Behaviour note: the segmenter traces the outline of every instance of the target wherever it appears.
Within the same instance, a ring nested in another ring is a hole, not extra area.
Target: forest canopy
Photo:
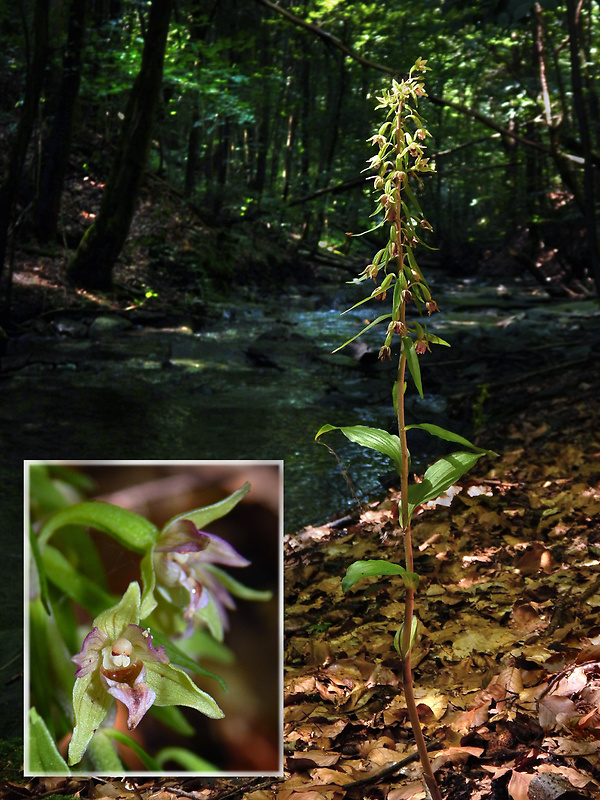
[[[518,0],[384,3],[235,1],[93,0],[51,4],[44,0],[22,0],[20,16],[0,11],[1,56],[0,134],[4,143],[0,195],[0,253],[6,290],[10,248],[28,242],[60,244],[68,249],[66,276],[79,285],[110,288],[112,268],[126,240],[142,184],[151,176],[180,195],[208,226],[225,229],[230,237],[236,224],[260,222],[266,234],[313,251],[320,247],[345,253],[362,245],[346,235],[370,229],[370,186],[363,171],[370,153],[366,140],[374,132],[376,96],[393,76],[403,76],[418,57],[426,58],[431,70],[423,111],[434,138],[428,149],[438,173],[426,183],[424,199],[434,231],[435,258],[445,270],[510,269],[526,273],[556,293],[588,293],[600,287],[597,216],[600,151],[600,106],[598,92],[599,3],[595,1]],[[73,213],[64,198],[75,182],[97,185],[101,206]],[[153,232],[147,245],[161,248],[160,232]]]

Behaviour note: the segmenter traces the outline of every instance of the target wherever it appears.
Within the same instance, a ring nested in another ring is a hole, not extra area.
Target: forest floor
[[[414,524],[415,569],[422,578],[417,597],[418,637],[414,652],[415,684],[420,714],[442,795],[449,800],[550,800],[600,796],[600,391],[600,367],[595,359],[582,376],[576,367],[562,375],[568,388],[552,397],[556,375],[536,379],[539,399],[498,427],[485,430],[485,443],[500,455],[486,459],[441,501],[421,509]],[[402,549],[392,511],[398,494],[392,489],[385,499],[369,504],[347,517],[285,537],[285,642],[284,729],[285,774],[280,778],[147,778],[133,779],[19,778],[19,755],[11,753],[0,784],[5,800],[54,797],[221,800],[231,797],[258,800],[418,799],[425,798],[400,681],[401,667],[392,642],[403,612],[403,586],[398,579],[362,580],[345,595],[340,586],[346,567],[357,559],[384,558],[400,562]]]

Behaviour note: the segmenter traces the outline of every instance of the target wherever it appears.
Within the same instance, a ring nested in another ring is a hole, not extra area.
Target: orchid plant
[[[397,378],[394,384],[393,397],[398,433],[361,425],[341,427],[326,424],[317,433],[315,438],[338,429],[351,441],[382,453],[390,458],[400,478],[400,499],[397,515],[404,544],[404,566],[385,560],[357,561],[350,565],[342,582],[342,590],[347,591],[362,578],[397,575],[403,580],[405,587],[404,619],[395,636],[394,645],[402,659],[405,701],[429,796],[435,800],[442,800],[429,760],[427,746],[421,729],[413,687],[411,651],[418,632],[418,623],[414,611],[419,578],[413,567],[411,519],[421,505],[438,497],[457,481],[488,451],[475,446],[464,437],[430,423],[406,425],[404,402],[408,371],[421,398],[423,391],[419,360],[433,344],[449,346],[447,342],[430,331],[424,317],[438,310],[429,286],[417,262],[414,251],[423,241],[424,232],[432,230],[414,193],[413,186],[422,184],[422,176],[435,170],[434,166],[426,155],[426,142],[430,134],[418,110],[419,99],[426,96],[422,74],[429,69],[420,57],[405,80],[392,80],[392,86],[378,97],[378,109],[384,109],[387,118],[370,141],[378,148],[378,153],[369,160],[369,167],[375,171],[374,188],[377,193],[377,205],[374,215],[381,219],[375,229],[388,226],[388,240],[355,282],[373,281],[375,286],[371,293],[351,308],[355,308],[372,299],[384,300],[389,290],[392,296],[391,311],[378,316],[340,349],[377,324],[388,320],[384,342],[379,352],[379,360],[391,360],[394,337],[399,337]],[[461,450],[441,458],[427,469],[421,481],[410,483],[410,458],[407,433],[412,429],[420,429],[432,435],[461,446]],[[409,304],[417,313],[408,315]]]
[[[214,720],[224,716],[216,700],[193,681],[191,674],[215,679],[225,689],[222,679],[197,663],[202,656],[228,660],[230,654],[223,642],[236,598],[258,601],[270,600],[271,594],[244,586],[222,568],[244,567],[251,563],[220,537],[200,529],[230,512],[250,490],[249,482],[218,503],[174,517],[161,530],[139,514],[105,502],[81,500],[81,475],[58,465],[31,464],[30,469],[31,511],[29,543],[30,590],[28,631],[30,694],[29,725],[25,743],[25,773],[30,774],[76,774],[93,770],[99,774],[120,774],[126,771],[116,749],[116,743],[131,748],[148,771],[160,773],[167,758],[180,763],[189,771],[206,773],[219,770],[189,749],[169,747],[152,756],[135,739],[114,725],[119,703],[127,710],[127,731],[135,730],[147,715],[152,715],[181,734],[194,732],[178,707],[187,706]],[[101,560],[88,528],[110,535],[123,549],[141,555],[139,580],[132,580],[120,598],[109,593]]]

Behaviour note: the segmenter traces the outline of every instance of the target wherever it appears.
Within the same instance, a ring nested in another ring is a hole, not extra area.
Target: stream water
[[[331,451],[313,440],[316,432],[326,422],[336,425],[366,424],[393,430],[391,395],[393,365],[373,361],[385,333],[381,324],[357,340],[373,348],[373,358],[331,352],[363,328],[367,320],[388,309],[366,304],[344,314],[340,313],[363,296],[363,288],[351,287],[331,305],[331,296],[291,292],[277,305],[271,302],[213,309],[213,322],[198,332],[135,326],[120,318],[102,316],[90,321],[54,318],[50,331],[28,334],[15,341],[4,365],[4,412],[0,420],[0,432],[10,457],[0,478],[10,484],[23,459],[282,459],[285,463],[285,531],[321,522],[357,503]],[[411,386],[406,402],[413,419],[449,425],[470,436],[470,418],[453,413],[451,396],[489,380],[489,359],[514,359],[527,347],[549,341],[551,324],[558,336],[571,336],[574,356],[593,345],[600,323],[596,302],[549,303],[534,287],[461,282],[449,289],[442,286],[434,293],[443,312],[426,320],[433,331],[452,343],[452,349],[434,347],[435,354],[424,356],[423,382],[426,394],[422,401]],[[390,468],[386,458],[347,442],[339,432],[323,438],[337,453],[361,500],[378,493]],[[437,441],[424,435],[410,447],[415,471],[439,453]],[[440,374],[426,369],[427,357],[454,364]],[[576,333],[586,326],[585,338]]]
[[[21,697],[9,687],[18,685],[23,602],[18,587],[22,568],[23,459],[281,460],[285,462],[285,529],[288,533],[346,512],[357,502],[332,452],[314,441],[315,432],[325,423],[336,425],[366,424],[393,430],[391,396],[393,365],[346,350],[331,353],[383,310],[366,305],[341,316],[343,310],[364,296],[362,288],[351,287],[331,302],[332,293],[290,291],[279,300],[211,308],[211,322],[195,333],[188,329],[141,326],[119,316],[55,317],[42,328],[34,328],[10,342],[3,364],[0,424],[3,458],[0,464],[3,549],[0,564],[0,631],[3,642],[0,702],[0,735],[18,733]],[[523,372],[556,368],[557,359],[566,363],[600,356],[600,316],[597,301],[552,302],[533,286],[460,281],[436,286],[434,294],[443,312],[427,320],[434,332],[453,343],[451,351],[437,346],[421,360],[426,394],[422,401],[411,386],[407,395],[408,411],[414,420],[434,422],[471,436],[471,406],[481,384],[490,387],[489,413],[494,417],[512,410],[494,403],[494,383],[501,373],[509,382]],[[327,436],[361,501],[382,493],[389,466],[384,457],[351,444],[338,431]],[[438,454],[439,441],[424,434],[409,443],[416,472]],[[376,353],[383,339],[383,329],[377,326],[360,339]],[[517,382],[517,398],[528,389]]]

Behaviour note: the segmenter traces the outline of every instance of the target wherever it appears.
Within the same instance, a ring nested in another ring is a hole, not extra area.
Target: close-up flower
[[[192,629],[191,623],[195,622],[208,627],[214,637],[222,641],[223,631],[229,628],[228,611],[236,609],[234,596],[257,600],[266,599],[265,594],[251,590],[238,583],[216,565],[228,567],[246,567],[251,563],[242,556],[227,542],[218,536],[199,531],[191,519],[177,519],[165,528],[155,547],[153,556],[158,597],[179,608],[184,608],[183,618],[188,624],[188,629]]]
[[[140,612],[140,586],[135,582],[130,584],[118,605],[108,609],[95,618],[92,629],[85,638],[81,651],[71,659],[78,665],[73,693],[73,701],[75,724],[69,748],[69,765],[77,764],[83,756],[95,732],[106,717],[115,699],[121,701],[128,709],[127,725],[130,730],[135,729],[151,706],[183,705],[191,707],[212,718],[221,718],[223,713],[212,697],[198,688],[183,670],[171,664],[164,648],[153,646],[151,631],[139,626]]]

